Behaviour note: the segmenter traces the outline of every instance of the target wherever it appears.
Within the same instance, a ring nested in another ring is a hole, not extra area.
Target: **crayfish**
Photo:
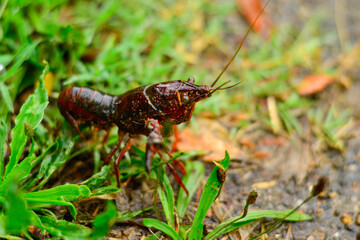
[[[131,147],[136,136],[140,134],[148,137],[145,154],[145,163],[146,171],[150,173],[150,168],[153,157],[157,152],[162,159],[162,151],[172,158],[171,152],[164,147],[162,127],[165,125],[177,125],[189,121],[192,115],[196,103],[202,100],[210,97],[217,91],[231,88],[241,83],[241,81],[230,86],[224,86],[231,81],[224,82],[217,87],[214,86],[233,61],[241,48],[246,38],[253,27],[257,19],[264,10],[265,6],[249,28],[234,54],[221,72],[210,86],[195,84],[195,80],[192,76],[186,81],[178,80],[152,84],[140,87],[126,92],[118,96],[114,96],[102,93],[96,90],[84,87],[72,86],[65,89],[60,93],[58,100],[58,106],[62,114],[66,119],[77,131],[81,135],[79,124],[91,124],[98,129],[109,129],[115,124],[118,128],[119,139],[105,160],[105,164],[109,163],[111,158],[120,147],[124,137],[127,133],[128,137],[127,140],[119,155],[113,165],[118,187],[120,187],[119,168],[120,162],[124,155]],[[167,166],[174,175],[176,180],[185,191],[187,193],[186,189],[173,167],[168,162]],[[185,168],[181,163],[176,160],[174,162],[181,172],[185,174]]]

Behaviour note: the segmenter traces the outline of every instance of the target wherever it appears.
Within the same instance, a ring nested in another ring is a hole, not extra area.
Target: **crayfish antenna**
[[[223,74],[228,68],[231,63],[233,62],[237,55],[244,43],[244,42],[252,29],[253,29],[258,19],[262,14],[264,11],[270,0],[268,0],[257,16],[256,18],[247,31],[245,35],[240,43],[237,48],[234,54],[223,69],[212,84],[211,83],[211,87],[214,87],[220,78]]]

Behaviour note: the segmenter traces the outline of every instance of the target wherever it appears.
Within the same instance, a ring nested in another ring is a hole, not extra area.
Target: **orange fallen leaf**
[[[317,93],[325,89],[326,86],[335,81],[336,80],[332,77],[325,75],[309,75],[304,78],[300,84],[298,88],[298,93],[301,95],[309,95]]]
[[[258,143],[261,145],[266,146],[283,146],[286,140],[284,138],[280,137],[276,138],[272,138],[260,139]]]
[[[263,5],[261,0],[237,0],[238,5],[241,9],[241,11],[248,23],[252,25],[258,15],[262,9]],[[259,33],[261,33],[265,38],[268,34],[268,31],[270,23],[268,16],[264,13],[263,12],[254,25],[254,30]]]
[[[253,153],[252,156],[255,158],[264,158],[269,157],[269,153],[267,152],[255,152],[257,153]]]
[[[244,138],[240,140],[240,144],[241,144],[251,149],[254,149],[256,146],[252,141],[246,138]]]
[[[242,154],[242,152],[234,141],[232,141],[229,133],[227,129],[218,122],[216,120],[203,118],[198,118],[196,124],[198,128],[196,132],[193,127],[187,126],[179,132],[178,136],[177,149],[180,151],[188,152],[187,151],[205,150],[206,152],[203,158],[204,161],[217,161],[221,160],[224,156],[225,149],[227,150],[232,158],[236,158]]]

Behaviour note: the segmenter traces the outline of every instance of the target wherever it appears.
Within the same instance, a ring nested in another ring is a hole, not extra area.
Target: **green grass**
[[[64,86],[73,85],[88,86],[110,94],[118,95],[138,86],[176,79],[184,80],[193,75],[199,84],[211,84],[235,49],[229,42],[247,30],[237,26],[228,26],[223,22],[230,17],[239,18],[233,1],[216,2],[204,0],[179,2],[139,1],[75,1],[19,0],[0,2],[0,63],[4,68],[0,73],[0,237],[10,239],[18,236],[33,237],[27,228],[32,224],[54,236],[66,239],[102,239],[115,222],[135,217],[152,208],[131,212],[118,213],[111,201],[106,205],[106,210],[91,221],[93,228],[86,227],[55,215],[52,207],[61,205],[68,209],[72,218],[76,219],[77,211],[72,202],[94,196],[117,192],[111,167],[101,165],[99,141],[79,150],[74,150],[78,139],[53,102]],[[304,134],[300,119],[304,116],[313,123],[312,130],[326,146],[344,150],[343,137],[339,132],[347,124],[348,113],[333,105],[327,116],[317,108],[315,102],[297,94],[294,79],[302,77],[295,70],[301,69],[305,72],[337,72],[335,68],[326,68],[320,64],[321,46],[331,41],[331,35],[319,35],[319,18],[313,18],[301,32],[283,27],[273,31],[270,39],[266,41],[255,34],[250,34],[246,46],[221,80],[246,81],[234,89],[218,92],[210,98],[198,104],[194,114],[207,110],[219,115],[226,111],[243,112],[251,117],[237,123],[239,128],[251,125],[254,120],[262,122],[264,127],[274,130],[274,124],[261,101],[274,96],[281,121],[280,131],[287,133],[296,132],[300,135]],[[156,191],[164,209],[167,224],[154,219],[145,219],[144,224],[158,229],[170,236],[181,239],[198,239],[201,234],[204,217],[219,192],[219,182],[215,176],[217,167],[210,176],[205,186],[196,216],[190,229],[183,225],[181,220],[185,215],[187,207],[204,177],[204,165],[199,162],[191,162],[185,157],[188,174],[183,180],[189,191],[189,197],[180,189],[177,199],[163,168],[154,164],[151,177],[163,183]],[[51,187],[50,181],[68,161],[79,156],[85,152],[91,153],[95,160],[95,174],[89,178],[79,180],[80,184],[68,184]],[[210,232],[206,239],[213,239],[251,221],[265,217],[284,218],[287,212],[264,211],[251,213],[242,219],[221,223],[216,232]],[[135,148],[136,155],[131,157],[131,165],[123,160],[121,172],[124,179],[144,173],[143,163],[144,152]],[[292,221],[309,220],[309,216],[296,214],[286,219]],[[112,131],[109,141],[105,147],[107,151],[116,141],[116,131]],[[34,136],[26,136],[24,124],[28,124],[33,128]],[[227,155],[223,163],[227,169],[229,159]],[[174,208],[180,221],[175,221]],[[209,59],[216,59],[213,65]],[[303,114],[295,114],[299,109]]]

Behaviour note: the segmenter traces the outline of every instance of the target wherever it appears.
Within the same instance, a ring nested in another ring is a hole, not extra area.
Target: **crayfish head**
[[[179,103],[181,100],[181,104],[186,106],[187,105],[194,105],[195,103],[211,96],[211,92],[213,89],[212,87],[205,85],[197,85],[195,84],[195,80],[193,77],[189,77],[187,81],[181,81],[181,85],[180,86],[177,90],[177,92]]]

